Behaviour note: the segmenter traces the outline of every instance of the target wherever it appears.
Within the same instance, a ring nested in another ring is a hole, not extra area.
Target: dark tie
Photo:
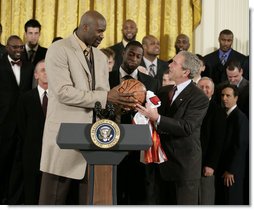
[[[175,85],[169,93],[169,103],[171,106],[173,98],[176,91],[177,89],[177,85],[176,87]]]
[[[90,71],[92,79],[92,90],[95,90],[95,77],[94,64],[93,59],[92,48],[88,48],[88,47],[84,50],[83,54],[84,53],[86,61]]]
[[[31,62],[33,62],[33,59],[35,52],[32,48],[30,51],[29,49],[29,59],[27,59]]]
[[[11,64],[13,65],[17,64],[15,65],[21,66],[22,65],[22,61],[20,60],[16,60],[18,61],[11,61]]]
[[[222,55],[220,60],[222,65],[225,65],[226,61],[226,56],[227,58],[226,54],[224,54]]]
[[[151,64],[149,67],[149,75],[153,77],[155,76],[155,64]]]
[[[48,100],[47,93],[45,90],[44,95],[42,101],[42,107],[45,117],[47,112],[47,108]]]

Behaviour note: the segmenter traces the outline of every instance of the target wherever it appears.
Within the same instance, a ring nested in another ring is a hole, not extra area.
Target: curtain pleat
[[[123,21],[127,19],[132,19],[137,23],[138,31],[136,39],[141,42],[143,37],[149,33],[155,36],[161,41],[161,50],[160,59],[167,60],[175,55],[175,51],[174,44],[176,36],[180,33],[186,33],[190,38],[191,45],[189,50],[192,51],[193,47],[192,43],[194,30],[200,22],[201,16],[201,0],[89,0],[13,0],[0,0],[0,21],[3,27],[3,32],[1,38],[1,43],[6,44],[6,41],[9,36],[15,34],[23,38],[24,34],[24,25],[26,21],[32,18],[36,19],[41,23],[42,27],[40,40],[40,44],[45,47],[49,47],[54,37],[59,36],[64,37],[68,37],[78,25],[81,17],[85,11],[93,9],[103,14],[107,22],[107,28],[104,35],[104,39],[99,48],[108,47],[122,40],[122,34],[121,30]]]

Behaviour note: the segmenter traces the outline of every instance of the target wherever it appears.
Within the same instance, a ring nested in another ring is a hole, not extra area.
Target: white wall
[[[201,24],[196,28],[195,33],[195,38],[194,42],[195,50],[194,52],[203,55],[205,55],[213,51],[219,47],[218,38],[219,34],[223,29],[227,29],[231,30],[234,34],[234,39],[233,43],[232,48],[248,56],[249,52],[249,1],[247,0],[202,0],[202,15]]]

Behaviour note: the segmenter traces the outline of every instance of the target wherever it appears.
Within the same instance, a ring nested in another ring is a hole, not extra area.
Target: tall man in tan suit
[[[40,170],[43,172],[39,204],[66,204],[66,199],[71,183],[75,181],[79,183],[79,204],[86,204],[87,186],[87,182],[86,173],[87,163],[79,151],[75,150],[65,150],[58,147],[56,140],[59,128],[61,123],[92,123],[93,117],[93,107],[98,100],[104,108],[107,101],[117,104],[135,106],[136,100],[131,99],[130,94],[121,94],[117,92],[115,88],[109,91],[107,58],[100,50],[96,48],[101,42],[104,37],[103,33],[106,29],[106,20],[101,14],[95,11],[88,11],[82,17],[78,29],[69,37],[53,43],[48,50],[46,57],[46,70],[48,77],[49,96],[47,114],[43,139],[41,162]]]

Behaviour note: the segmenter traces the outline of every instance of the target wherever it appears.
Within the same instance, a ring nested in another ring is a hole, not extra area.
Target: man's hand
[[[136,110],[151,120],[151,121],[156,122],[158,120],[159,116],[157,108],[152,108],[147,104],[146,103],[146,107],[140,106],[142,105],[137,104],[136,106]]]
[[[214,173],[214,169],[210,167],[206,166],[204,166],[203,171],[203,175],[206,176],[212,176]]]
[[[138,100],[134,98],[135,94],[136,93],[122,93],[118,92],[118,86],[117,86],[113,88],[108,92],[107,100],[113,103],[114,104],[119,106],[127,110],[130,109],[134,109],[138,103]]]
[[[223,175],[222,176],[224,179],[224,185],[226,185],[228,187],[232,186],[235,182],[234,179],[234,175],[229,173],[230,172],[225,171]]]

